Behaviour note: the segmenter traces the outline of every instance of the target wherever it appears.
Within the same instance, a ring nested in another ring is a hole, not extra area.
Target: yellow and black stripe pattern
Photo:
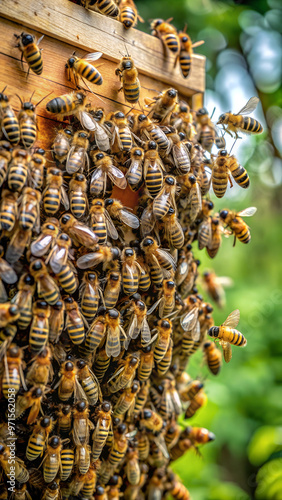
[[[74,273],[71,268],[68,264],[64,265],[63,265],[59,273],[56,274],[56,277],[60,285],[65,291],[66,292],[70,294],[73,294],[77,288],[78,284],[77,280]]]
[[[41,75],[43,70],[43,62],[40,50],[35,41],[35,36],[26,33],[22,33],[19,38],[19,47],[22,52],[23,56],[27,63],[30,69],[37,75]]]
[[[241,127],[242,130],[249,133],[258,134],[263,132],[263,128],[261,124],[256,120],[248,116],[244,116],[243,119]]]
[[[116,18],[119,14],[119,9],[114,0],[97,0],[97,7],[101,13],[102,13],[107,16]]]
[[[191,60],[192,62],[191,54],[185,51],[180,51],[179,61],[182,73],[184,78],[187,78],[190,72],[191,66]]]
[[[229,169],[236,183],[241,187],[245,189],[249,187],[250,183],[249,175],[248,174],[245,168],[237,162],[236,157],[235,159],[234,157],[230,159]]]
[[[72,471],[74,463],[74,453],[72,449],[63,449],[61,453],[61,467],[62,465],[61,479],[62,481],[66,481],[69,477]]]

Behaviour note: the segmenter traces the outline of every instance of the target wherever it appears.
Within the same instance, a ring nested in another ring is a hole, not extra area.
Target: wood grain
[[[205,86],[205,57],[196,54],[193,55],[191,73],[186,81],[181,74],[178,65],[174,68],[174,58],[165,52],[161,41],[150,35],[134,29],[125,30],[120,22],[92,11],[88,11],[82,7],[66,0],[55,1],[47,0],[30,0],[26,2],[21,2],[17,0],[0,0],[0,15],[24,26],[48,35],[56,40],[71,44],[82,51],[88,52],[99,51],[103,52],[105,59],[116,62],[120,59],[120,53],[125,53],[125,45],[133,58],[140,73],[172,86],[185,96],[193,95],[195,93],[204,92]],[[46,44],[42,42],[42,47]]]

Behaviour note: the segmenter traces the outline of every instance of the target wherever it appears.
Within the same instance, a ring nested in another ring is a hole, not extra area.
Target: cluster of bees
[[[207,429],[177,423],[180,413],[188,420],[207,402],[203,381],[191,379],[186,370],[191,356],[200,348],[212,374],[219,374],[223,355],[212,338],[218,341],[227,362],[232,358],[231,345],[244,346],[247,339],[236,329],[240,315],[238,310],[233,311],[222,325],[214,326],[211,304],[205,301],[197,287],[199,261],[193,257],[193,245],[206,250],[213,259],[220,248],[222,235],[232,235],[244,244],[250,241],[250,231],[242,217],[253,215],[253,207],[238,213],[228,209],[216,213],[208,194],[211,182],[216,197],[222,197],[231,178],[244,189],[250,184],[247,172],[224,148],[223,141],[204,108],[193,113],[186,102],[179,101],[177,91],[171,87],[152,99],[145,99],[143,110],[132,109],[127,115],[120,111],[105,113],[104,108],[93,106],[85,92],[80,89],[48,101],[46,108],[50,115],[69,118],[50,139],[51,158],[36,144],[38,132],[35,104],[21,101],[21,110],[16,114],[4,89],[0,95],[0,112],[2,136],[0,143],[0,226],[1,232],[0,285],[1,388],[0,463],[2,473],[1,498],[8,498],[7,487],[11,464],[10,439],[16,437],[15,484],[12,499],[23,500],[34,498],[50,500],[79,498],[101,500],[124,498],[129,500],[158,500],[170,495],[177,500],[189,500],[189,492],[168,466],[171,462],[215,438]],[[258,99],[252,98],[239,114],[222,114],[218,123],[237,138],[239,130],[257,133],[262,130],[259,122],[243,115],[255,108]],[[140,85],[132,57],[125,56],[117,68],[126,101],[133,105],[139,102]],[[91,63],[101,56],[94,52],[84,59],[72,56],[65,65],[77,84],[82,77],[90,83],[102,84],[102,76]],[[42,56],[33,34],[21,33],[18,46],[31,71],[41,75],[43,68]],[[213,273],[206,273],[204,279],[210,296],[220,305],[223,293]],[[131,212],[115,194],[130,191],[138,195],[138,205]],[[7,404],[12,390],[15,395],[15,421],[7,421]],[[211,153],[213,147],[220,148],[216,155]]]

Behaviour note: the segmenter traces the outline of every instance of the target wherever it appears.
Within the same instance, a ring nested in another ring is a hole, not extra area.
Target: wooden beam
[[[125,54],[125,46],[133,58],[140,73],[172,86],[185,96],[190,96],[196,93],[202,93],[205,89],[205,57],[193,54],[191,72],[188,79],[184,79],[178,66],[174,67],[174,58],[169,54],[164,53],[164,47],[159,39],[135,29],[125,30],[122,23],[95,12],[86,10],[82,7],[67,0],[52,1],[48,0],[30,0],[23,2],[16,0],[0,0],[0,16],[7,18],[28,28],[48,35],[53,38],[75,46],[76,48],[86,52],[102,51],[105,59],[116,62],[120,59],[120,53]]]

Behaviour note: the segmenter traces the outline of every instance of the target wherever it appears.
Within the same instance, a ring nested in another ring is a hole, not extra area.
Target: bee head
[[[206,115],[208,115],[208,113],[207,109],[203,107],[204,108],[200,108],[196,113],[197,118],[198,117]]]
[[[228,214],[228,210],[221,210],[219,213],[220,218],[224,220],[227,218]]]
[[[128,60],[124,60],[122,63],[122,66],[124,70],[128,70],[133,68],[133,61],[126,59]]]
[[[66,63],[66,68],[71,68],[73,67],[76,60],[76,58],[75,57],[71,57],[70,59],[69,57],[67,64]]]
[[[35,111],[35,105],[30,102],[24,102],[22,108],[24,110]]]
[[[28,45],[34,41],[34,36],[30,34],[24,33],[22,33],[21,36],[21,41],[23,45],[23,46],[27,46]]]
[[[221,114],[219,117],[217,124],[221,124],[225,123],[225,122],[227,118],[227,114],[223,113],[225,114]]]
[[[171,98],[175,98],[177,95],[177,90],[173,89],[169,89],[167,93],[167,95]]]

